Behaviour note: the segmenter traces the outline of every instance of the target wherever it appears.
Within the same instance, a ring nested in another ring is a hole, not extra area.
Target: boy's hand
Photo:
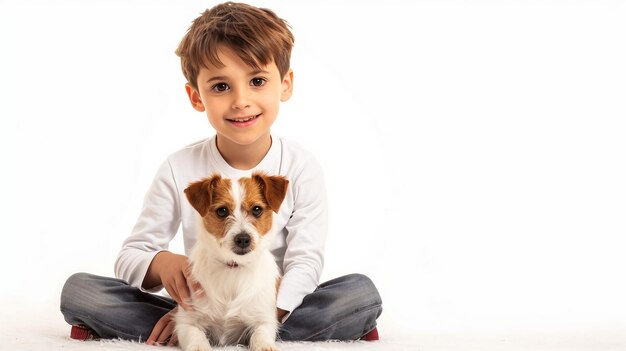
[[[162,345],[175,346],[177,343],[177,337],[174,332],[174,322],[173,317],[179,307],[175,307],[175,308],[166,314],[157,322],[152,331],[146,342],[147,345]]]
[[[192,292],[201,291],[201,286],[190,278],[190,272],[191,268],[186,256],[176,254],[166,251],[162,251],[155,256],[148,270],[144,283],[144,288],[149,288],[157,285],[162,284],[170,296],[185,310],[191,309],[188,303]]]
[[[287,315],[288,311],[278,308],[277,309],[277,318],[280,324],[281,322],[282,324],[282,319]]]
[[[162,284],[169,294],[183,309],[187,310],[190,307],[186,304],[190,297],[190,288],[188,284],[188,278],[190,267],[186,256],[174,254],[166,251],[158,253],[154,260],[159,260],[158,267],[158,274]]]

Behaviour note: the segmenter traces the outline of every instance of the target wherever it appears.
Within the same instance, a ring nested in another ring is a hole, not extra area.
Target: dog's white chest
[[[189,313],[189,317],[195,319],[198,326],[204,330],[214,345],[230,345],[247,343],[254,327],[267,321],[264,316],[275,316],[275,300],[273,288],[267,284],[261,285],[257,283],[248,286],[245,281],[221,278],[215,280],[216,284],[206,287],[204,295],[194,297],[193,303],[194,311]]]

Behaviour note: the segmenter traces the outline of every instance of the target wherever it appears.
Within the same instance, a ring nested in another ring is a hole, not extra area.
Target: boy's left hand
[[[178,343],[177,337],[174,332],[174,321],[173,317],[179,307],[176,307],[166,314],[157,322],[152,331],[146,342],[147,345],[161,345],[174,346]]]

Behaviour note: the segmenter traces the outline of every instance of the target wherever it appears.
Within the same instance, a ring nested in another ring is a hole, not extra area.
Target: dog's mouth
[[[249,247],[245,248],[236,247],[231,251],[236,254],[242,256],[247,254],[253,250]]]

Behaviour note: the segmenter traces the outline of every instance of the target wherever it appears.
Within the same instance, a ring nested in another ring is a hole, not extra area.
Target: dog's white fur
[[[175,316],[175,331],[182,349],[186,351],[211,350],[211,345],[228,345],[249,343],[251,351],[272,351],[277,350],[275,343],[278,327],[276,312],[276,301],[277,281],[280,277],[273,255],[267,250],[275,235],[274,225],[267,233],[260,233],[251,220],[252,216],[241,205],[245,197],[244,188],[236,181],[231,181],[230,195],[235,206],[229,217],[223,233],[211,233],[202,215],[198,215],[201,231],[189,258],[192,267],[191,275],[202,287],[203,293],[193,295],[191,303],[192,309],[187,311],[179,308]],[[251,250],[244,254],[236,253],[235,235],[245,233],[250,234]]]

